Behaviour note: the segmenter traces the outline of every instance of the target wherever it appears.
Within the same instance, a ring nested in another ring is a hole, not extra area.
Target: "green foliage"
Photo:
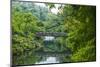
[[[13,8],[12,13],[12,20],[13,18],[12,23],[12,32],[13,30],[12,35],[13,35],[12,38],[13,36],[12,40],[13,44],[12,42],[13,46],[12,44],[13,50],[13,54],[16,55],[17,54],[18,55],[24,52],[24,51],[31,50],[35,50],[39,48],[40,47],[41,47],[39,42],[41,41],[39,41],[37,42],[35,34],[35,32],[40,31],[41,31],[43,30],[39,27],[38,26],[37,21],[38,23],[38,19],[34,16],[33,17],[32,13],[26,12],[28,13],[24,12],[26,13],[18,11],[15,10],[17,9]]]
[[[96,48],[93,42],[95,41],[91,40],[92,41],[88,42],[86,46],[79,49],[77,53],[76,51],[75,55],[74,53],[72,57],[71,56],[72,61],[76,62],[85,61],[95,61],[96,59]]]
[[[13,64],[20,65],[24,64],[22,65],[26,64],[24,65],[28,64],[32,64],[40,60],[41,58],[41,57],[36,55],[36,54],[33,53],[35,52],[28,52],[24,53],[20,56],[16,58],[17,57],[14,57]]]
[[[37,17],[37,19],[41,20],[39,21],[43,21],[47,20],[47,16],[48,10],[46,7],[42,7],[31,2],[26,3],[28,2],[12,2],[13,9],[14,7],[16,11],[24,12],[25,13],[29,12],[33,14],[31,15],[35,15],[33,16]]]
[[[91,6],[92,7],[88,6],[77,6],[79,7],[75,6],[72,6],[70,7],[74,9],[71,10],[72,14],[70,13],[69,13],[70,12],[70,9],[69,12],[68,12],[69,14],[69,16],[65,15],[65,25],[66,29],[68,32],[68,38],[66,38],[67,43],[68,47],[72,50],[72,57],[71,55],[72,62],[75,61],[73,62],[82,61],[92,61],[96,60],[95,57],[96,59],[96,54],[95,49],[96,51],[95,46],[95,34],[96,36],[95,31],[95,27],[96,29],[95,25],[96,21],[95,22],[96,18],[95,18],[96,16],[95,7]],[[67,9],[65,6],[66,9],[63,10],[67,11],[69,11]],[[67,14],[65,11],[64,14]],[[72,12],[73,11],[75,12]]]
[[[57,51],[57,50],[61,52],[66,51],[70,51],[67,49],[70,49],[72,53],[69,57],[66,57],[62,58],[65,60],[63,62],[67,60],[69,58],[71,59],[71,62],[88,61],[95,61],[96,59],[96,44],[95,46],[96,40],[95,31],[96,31],[95,27],[96,21],[96,11],[95,6],[89,6],[71,5],[61,5],[58,7],[59,13],[55,14],[54,15],[51,11],[51,9],[56,7],[55,4],[46,4],[47,6],[45,7],[34,4],[36,3],[26,2],[13,2],[12,7],[12,48],[14,57],[15,55],[19,55],[24,53],[24,52],[32,50],[33,51],[37,51],[43,48],[44,48],[44,51],[49,51],[54,52],[53,50]],[[42,37],[38,37],[34,34],[37,32],[41,32],[39,31],[44,32],[65,32],[67,36],[63,37],[56,37],[55,40],[58,43],[56,44],[55,45],[55,49],[53,45],[49,45],[47,49],[43,44],[43,39]],[[19,64],[23,62],[22,60]],[[36,60],[35,57],[34,59]],[[59,48],[60,47],[62,48]]]

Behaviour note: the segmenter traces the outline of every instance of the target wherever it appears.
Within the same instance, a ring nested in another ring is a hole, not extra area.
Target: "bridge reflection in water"
[[[54,36],[44,36],[44,47],[45,47],[45,49],[43,51],[38,51],[35,54],[41,57],[41,61],[36,62],[35,64],[51,64],[51,63],[63,63],[63,62],[70,62],[69,56],[70,56],[70,51],[64,51],[62,52],[60,51],[60,49],[56,41],[55,41],[55,37]],[[56,48],[58,48],[57,51]],[[67,60],[65,58],[68,58]],[[46,52],[45,50],[47,50]],[[57,45],[57,46],[56,46]],[[46,48],[47,48],[47,49]]]
[[[59,63],[66,62],[70,62],[70,60],[68,58],[65,62],[64,59],[65,61],[65,57],[69,57],[71,55],[69,53],[63,52],[38,52],[36,53],[39,57],[40,55],[42,59],[40,59],[42,60],[35,63],[36,64],[44,64],[51,63],[49,64],[54,63]]]
[[[70,62],[70,57],[69,59],[70,54],[66,52],[40,52],[42,51],[34,52],[31,51],[29,52],[26,53],[26,52],[23,54],[19,56],[16,56],[13,60],[14,64],[18,66],[21,65],[27,65],[34,64],[32,65],[39,64],[51,64],[58,63],[62,63],[66,62],[66,63]]]
[[[56,37],[59,37],[66,36],[66,33],[61,32],[63,33],[59,32],[61,33],[52,33],[48,32],[44,33],[41,32],[36,35],[40,36],[44,36],[44,47],[43,51],[38,51],[37,50],[36,55],[41,56],[41,61],[36,62],[35,64],[47,64],[51,63],[49,64],[53,63],[57,63],[70,62],[70,57],[69,59],[70,53],[70,51],[62,51],[64,52],[60,51],[60,48],[62,47],[60,47],[56,41],[55,42]],[[64,58],[69,58],[67,60]]]
[[[34,63],[37,64],[42,64],[55,63],[59,63],[59,62],[56,57],[47,57],[49,58],[43,57],[43,59],[47,59],[46,60]]]
[[[61,48],[57,42],[55,41],[56,37],[54,36],[43,36],[44,38],[44,46],[42,50],[34,51],[24,52],[26,53],[19,56],[16,56],[13,61],[16,65],[22,65],[37,64],[46,64],[61,63],[70,62],[70,56],[71,52],[69,50],[65,51],[62,51],[60,50]]]

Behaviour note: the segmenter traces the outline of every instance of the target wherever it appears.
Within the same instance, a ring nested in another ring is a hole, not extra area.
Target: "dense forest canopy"
[[[65,32],[67,36],[63,37],[57,37],[56,40],[60,45],[62,47],[60,50],[60,51],[64,51],[68,50],[68,47],[71,51],[71,55],[70,56],[71,62],[88,61],[95,61],[96,59],[96,23],[96,7],[94,6],[76,5],[61,4],[45,3],[41,3],[44,5],[37,5],[40,3],[28,2],[12,2],[12,23],[11,21],[12,27],[12,46],[13,56],[20,55],[24,53],[25,51],[30,50],[36,51],[40,50],[44,47],[43,43],[43,39],[42,37],[38,37],[34,34],[37,32]],[[51,9],[55,9],[57,10],[56,13],[52,11],[54,10]],[[63,58],[66,60],[67,60],[67,58]],[[47,50],[49,49],[44,49]]]

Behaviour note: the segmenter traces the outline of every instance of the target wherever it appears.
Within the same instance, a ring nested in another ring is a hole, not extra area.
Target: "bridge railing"
[[[36,32],[36,36],[53,36],[57,37],[62,36],[67,36],[67,33],[63,32]]]

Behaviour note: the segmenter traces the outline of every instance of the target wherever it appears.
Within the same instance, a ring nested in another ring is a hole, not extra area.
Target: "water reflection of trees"
[[[18,56],[14,56],[13,63],[13,64],[20,65],[24,65],[35,64],[39,64],[41,62],[45,62],[46,64],[46,60],[50,57],[54,57],[56,60],[54,61],[58,61],[54,63],[56,63],[60,62],[58,63],[67,62],[68,62],[68,59],[64,59],[70,55],[63,53],[54,53],[50,52],[52,53],[48,52],[35,52],[29,51],[31,52],[26,52],[21,55]],[[52,62],[51,61],[51,63],[52,63]]]
[[[25,53],[19,56],[14,56],[13,63],[13,64],[20,65],[26,65],[29,64],[27,65],[31,64],[35,64],[36,62],[41,60],[41,56],[36,55],[34,52],[27,52],[29,53]]]

